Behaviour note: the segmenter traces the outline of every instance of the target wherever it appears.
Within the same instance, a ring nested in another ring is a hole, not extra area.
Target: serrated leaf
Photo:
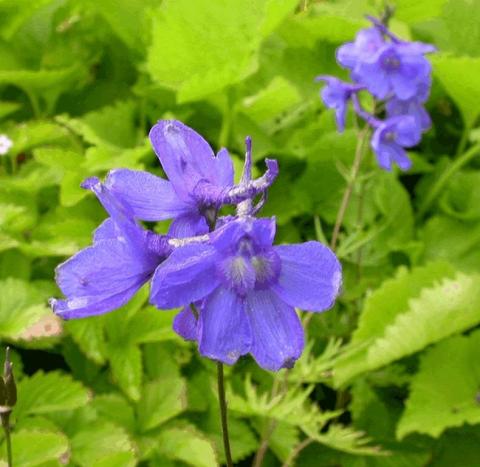
[[[243,98],[241,110],[253,120],[261,125],[267,125],[280,114],[286,111],[300,102],[301,97],[298,91],[289,81],[282,77],[275,77],[267,86],[262,88],[257,94]]]
[[[103,321],[97,317],[90,317],[79,320],[70,320],[65,323],[65,329],[69,332],[73,339],[84,353],[95,362],[99,364],[104,364],[106,357],[106,347],[104,326]]]
[[[326,433],[320,433],[305,427],[303,429],[308,436],[318,442],[337,450],[352,454],[361,455],[382,456],[387,454],[381,450],[379,446],[372,445],[372,440],[366,436],[364,432],[355,430],[353,427],[340,425],[336,424],[332,424]]]
[[[141,397],[137,408],[138,424],[141,431],[144,432],[155,428],[184,411],[187,407],[186,392],[186,385],[183,378],[170,378],[147,382],[144,386]]]
[[[179,100],[183,102],[198,99],[222,89],[226,86],[238,82],[253,72],[257,66],[257,53],[263,37],[272,31],[294,6],[296,2],[289,0],[281,3],[265,0],[254,1],[248,0],[220,0],[213,3],[208,0],[200,0],[193,2],[186,0],[165,1],[155,19],[153,33],[153,39],[148,58],[148,69],[153,79],[162,84],[179,90]],[[208,28],[203,27],[208,23]]]
[[[15,409],[15,413],[18,418],[33,414],[41,414],[66,410],[71,410],[85,405],[90,399],[89,391],[80,383],[76,381],[69,375],[58,372],[52,372],[44,373],[41,370],[32,376],[23,378],[18,384],[18,401]]]
[[[419,297],[411,301],[408,311],[399,315],[393,323],[385,329],[384,336],[376,340],[369,348],[367,359],[370,368],[377,368],[390,362],[419,351],[428,345],[456,333],[466,330],[480,322],[480,275],[469,275],[459,274],[453,279],[445,279],[438,285],[423,291]]]
[[[44,303],[45,299],[40,290],[28,283],[18,279],[9,278],[0,282],[0,336],[12,339],[17,339],[31,326],[36,323],[42,318],[52,313]]]
[[[113,424],[99,421],[90,425],[84,430],[75,434],[71,439],[72,453],[72,458],[76,463],[82,467],[100,466],[104,467],[109,466],[117,466],[128,467],[136,465],[133,444],[124,430]],[[116,464],[113,462],[120,459],[122,463]]]
[[[134,432],[136,423],[134,411],[132,406],[122,395],[115,393],[109,393],[107,394],[97,395],[92,402],[92,406],[97,410],[98,414],[108,421],[124,428],[129,432]]]
[[[139,400],[141,392],[142,376],[142,356],[141,351],[136,345],[117,345],[109,344],[107,352],[108,352],[112,376],[117,385],[133,400]]]
[[[424,433],[437,438],[446,428],[460,426],[465,423],[474,424],[480,423],[480,406],[478,399],[480,384],[480,332],[476,331],[468,337],[454,336],[438,344],[427,352],[421,359],[419,370],[412,381],[410,394],[406,404],[406,408],[399,422],[397,429],[397,435],[400,439],[412,432]]]
[[[211,443],[192,427],[185,427],[181,428],[173,428],[162,431],[158,437],[158,452],[171,459],[182,461],[190,465],[197,467],[212,467],[218,465],[214,449]]]
[[[56,465],[60,465],[60,461],[68,460],[68,455],[69,445],[68,440],[62,433],[44,430],[21,430],[12,434],[12,455],[15,467],[29,467],[40,466],[49,461],[56,461]],[[5,443],[2,443],[2,457],[5,450]]]
[[[383,336],[385,329],[395,321],[398,315],[406,311],[410,300],[419,295],[424,288],[431,287],[445,277],[453,277],[455,270],[447,263],[438,262],[415,268],[409,271],[405,268],[399,268],[394,278],[386,280],[383,284],[366,298],[363,311],[360,317],[357,329],[353,333],[351,343],[344,349],[344,353],[337,360],[334,367],[334,381],[336,385],[342,385],[348,380],[370,368],[367,359],[368,347],[379,338]]]

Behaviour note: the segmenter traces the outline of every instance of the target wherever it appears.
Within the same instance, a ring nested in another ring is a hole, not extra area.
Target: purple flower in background
[[[360,64],[366,61],[371,61],[379,49],[384,46],[385,42],[382,34],[377,27],[372,27],[372,28],[360,30],[357,34],[355,41],[344,44],[337,49],[336,57],[339,64],[344,67],[352,71],[352,76],[355,81],[359,81],[356,77],[356,70]]]
[[[402,100],[395,98],[390,99],[386,104],[386,112],[388,118],[400,116],[412,116],[415,120],[417,126],[423,131],[428,130],[431,126],[431,119],[428,113],[422,103],[418,98],[414,97],[407,100]]]
[[[174,218],[168,234],[174,237],[188,237],[208,232],[207,217],[223,204],[234,204],[264,191],[274,180],[279,172],[276,162],[267,160],[267,172],[258,180],[251,182],[249,186],[238,187],[234,185],[233,163],[226,149],[220,150],[216,156],[208,143],[195,131],[178,121],[172,120],[161,120],[150,130],[150,140],[155,151],[169,180],[166,180],[146,172],[123,169],[117,169],[110,172],[105,184],[132,212],[135,218],[147,221],[156,221]]]
[[[412,147],[419,143],[421,138],[421,134],[420,129],[415,120],[412,116],[391,117],[385,121],[380,123],[374,133],[371,141],[371,145],[376,155],[379,165],[386,170],[391,170],[393,163],[395,163],[403,170],[408,170],[411,166],[411,162],[406,153],[403,147]]]
[[[243,217],[226,224],[211,234],[208,244],[192,244],[176,249],[165,262],[159,266],[152,280],[151,302],[161,309],[187,306],[191,303],[197,303],[199,311],[198,321],[189,308],[184,308],[175,319],[175,330],[184,337],[191,340],[198,340],[200,353],[209,358],[229,364],[235,363],[240,356],[250,352],[261,367],[273,371],[292,366],[301,354],[304,346],[303,328],[294,308],[298,307],[306,310],[323,311],[332,306],[341,286],[341,265],[331,250],[315,241],[294,245],[272,246],[275,229],[275,219],[255,219],[251,217]]]
[[[367,60],[360,61],[355,69],[355,79],[365,85],[374,96],[382,100],[392,94],[401,100],[410,99],[416,95],[419,87],[430,81],[431,65],[422,54],[429,52],[433,52],[434,48],[426,44],[405,42],[399,43],[392,42],[383,46]]]
[[[326,86],[322,89],[321,94],[322,99],[326,107],[329,108],[335,109],[336,124],[339,132],[343,132],[345,127],[346,114],[348,101],[349,101],[353,93],[363,89],[363,86],[346,83],[334,77],[326,76],[318,76],[315,81],[322,81],[326,82]]]
[[[90,178],[84,182],[83,187],[93,190],[110,216],[97,229],[94,234],[93,245],[84,249],[56,268],[56,282],[67,299],[51,299],[50,303],[55,313],[65,319],[80,318],[104,313],[115,310],[125,304],[152,275],[157,267],[167,256],[171,250],[166,238],[143,229],[133,221],[123,205],[119,203],[108,189],[95,178]]]

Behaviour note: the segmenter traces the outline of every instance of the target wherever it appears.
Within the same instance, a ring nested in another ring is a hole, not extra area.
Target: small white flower
[[[13,143],[6,135],[2,134],[0,134],[0,155],[4,155],[8,153],[11,148],[13,144]]]

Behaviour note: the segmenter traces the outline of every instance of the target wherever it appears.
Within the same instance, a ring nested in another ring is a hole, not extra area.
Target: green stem
[[[226,459],[227,467],[233,467],[233,463],[231,453],[230,445],[228,428],[227,411],[227,407],[225,394],[224,379],[223,365],[221,362],[217,362],[217,381],[219,401],[221,417],[222,432],[223,438],[224,450]]]
[[[365,141],[368,134],[369,127],[366,125],[360,133],[357,142],[354,159],[349,179],[338,211],[330,245],[331,249],[335,251],[337,244],[338,238],[345,214],[350,201],[351,196],[360,168],[361,163],[365,149]]]
[[[430,189],[419,208],[418,215],[421,218],[428,210],[434,201],[454,174],[480,152],[480,144],[476,144],[451,163],[444,171]]]
[[[7,461],[8,467],[13,467],[12,454],[11,438],[10,431],[10,425],[9,421],[10,417],[10,413],[3,413],[1,417],[2,421],[2,425],[5,433],[5,437],[7,454]]]

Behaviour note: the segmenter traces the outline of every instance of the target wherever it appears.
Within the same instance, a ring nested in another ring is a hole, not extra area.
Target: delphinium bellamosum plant
[[[252,179],[252,144],[250,138],[246,139],[245,165],[240,182],[235,185],[232,159],[225,148],[215,155],[208,143],[194,130],[175,120],[158,121],[150,133],[150,139],[168,180],[140,171],[117,169],[111,171],[103,184],[98,178],[88,178],[81,186],[94,192],[110,216],[94,231],[93,244],[57,267],[56,280],[66,299],[51,299],[52,310],[63,319],[76,319],[105,313],[123,306],[146,282],[151,281],[150,302],[160,309],[182,308],[174,319],[173,328],[184,339],[197,342],[200,354],[217,362],[219,396],[225,452],[228,465],[232,465],[228,436],[223,373],[223,363],[232,365],[243,355],[250,354],[262,368],[271,371],[292,367],[304,350],[304,330],[294,307],[317,312],[329,309],[334,303],[342,282],[340,263],[330,249],[317,241],[291,245],[273,246],[276,227],[275,218],[256,217],[266,198],[266,192],[279,173],[276,160],[266,160],[267,170],[259,179]],[[167,235],[160,235],[142,227],[138,221],[158,221],[173,218]],[[222,216],[220,211],[223,205],[236,206],[235,215]]]
[[[342,132],[345,127],[348,103],[352,102],[354,111],[373,131],[370,143],[380,167],[390,171],[395,163],[402,170],[408,170],[412,163],[406,153],[405,148],[411,148],[420,142],[422,133],[430,128],[431,120],[424,106],[429,95],[431,84],[431,65],[424,55],[436,51],[432,45],[419,42],[411,42],[400,39],[389,30],[386,25],[389,15],[382,21],[372,17],[366,17],[373,23],[373,27],[359,31],[354,41],[343,45],[336,52],[337,63],[349,71],[353,83],[344,82],[332,76],[319,76],[316,80],[327,82],[321,93],[322,100],[327,107],[334,109],[338,131]],[[360,103],[359,94],[365,91],[373,100],[373,113],[366,112]]]
[[[363,159],[368,147],[366,143],[370,138],[370,145],[380,168],[389,171],[396,165],[403,171],[409,170],[413,164],[404,148],[412,148],[420,143],[422,133],[430,129],[431,123],[429,115],[424,106],[429,96],[431,85],[431,65],[424,55],[435,52],[435,47],[425,43],[402,40],[388,29],[388,23],[393,13],[393,9],[387,8],[381,19],[366,16],[373,26],[358,32],[354,41],[342,45],[335,51],[338,64],[349,71],[352,82],[345,82],[333,76],[324,75],[318,76],[316,80],[327,84],[322,88],[320,95],[325,106],[334,110],[337,128],[340,133],[345,129],[348,108],[351,102],[356,118],[364,121],[364,127],[359,129],[357,146],[347,185],[338,211],[330,245],[335,250],[343,221],[354,186],[357,181]],[[370,111],[366,110],[362,104],[362,96],[364,102],[370,103]]]

